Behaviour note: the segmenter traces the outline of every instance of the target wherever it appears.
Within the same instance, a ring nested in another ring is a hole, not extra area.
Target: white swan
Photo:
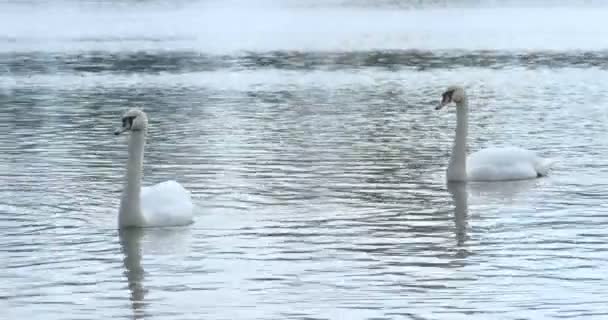
[[[147,116],[142,110],[134,108],[127,111],[122,118],[122,127],[115,131],[116,135],[126,132],[130,132],[128,139],[128,159],[126,177],[126,184],[122,194],[119,211],[118,222],[120,228],[133,227],[146,227],[175,226],[191,224],[193,208],[190,193],[177,182],[172,180],[163,182],[149,187],[142,188],[141,184],[144,149],[147,131],[148,120]]]
[[[504,147],[500,148],[494,147],[481,150],[469,155],[468,160],[466,154],[468,126],[468,104],[467,97],[463,88],[458,86],[450,86],[442,95],[442,102],[434,109],[438,110],[452,102],[456,103],[457,115],[457,122],[455,138],[447,171],[447,181],[498,181],[532,179],[547,175],[550,168],[555,161],[539,157],[532,151],[516,147]]]

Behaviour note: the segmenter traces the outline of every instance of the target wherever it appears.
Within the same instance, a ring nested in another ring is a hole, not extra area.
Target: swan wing
[[[141,202],[142,212],[148,226],[171,226],[186,225],[192,223],[192,216],[194,206],[192,202],[190,193],[176,181],[170,180],[147,187],[143,187],[141,193]]]
[[[512,180],[531,179],[546,175],[553,161],[539,157],[532,151],[516,147],[492,147],[481,150],[470,155],[467,160],[467,167],[468,175],[471,180],[498,181],[499,180]]]

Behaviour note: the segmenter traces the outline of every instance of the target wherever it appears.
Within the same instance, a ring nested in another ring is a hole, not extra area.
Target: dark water
[[[270,2],[245,8],[208,2],[170,6],[162,3],[28,5],[0,4],[0,27],[8,32],[0,41],[0,268],[0,319],[69,319],[114,318],[185,319],[481,319],[605,318],[606,313],[607,248],[608,126],[608,46],[604,7],[492,7],[443,8],[435,4],[414,10],[388,4],[376,7],[357,1],[345,3],[295,2],[283,6]],[[143,105],[152,123],[145,155],[144,183],[148,185],[175,178],[192,192],[197,209],[193,226],[118,233],[115,226],[126,156],[126,141],[111,134],[123,111]],[[454,82],[466,86],[471,100],[469,150],[512,143],[560,160],[549,178],[521,182],[445,185],[444,174],[454,133],[455,113],[434,111],[443,89]]]

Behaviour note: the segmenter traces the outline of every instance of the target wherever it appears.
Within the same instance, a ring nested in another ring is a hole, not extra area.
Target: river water
[[[0,2],[0,164],[0,319],[98,319],[103,318],[204,319],[484,319],[607,318],[608,282],[608,86],[608,8],[593,0],[577,6],[562,2],[460,2],[448,6],[442,1],[350,1],[166,2]],[[151,119],[143,169],[145,186],[173,178],[190,190],[197,208],[192,226],[117,232],[116,218],[126,161],[126,140],[112,134],[126,108],[143,106]],[[490,145],[518,145],[559,160],[548,177],[522,182],[447,185],[444,179],[455,127],[455,109],[434,111],[444,89],[451,84],[464,85],[471,100],[469,146],[471,152]]]

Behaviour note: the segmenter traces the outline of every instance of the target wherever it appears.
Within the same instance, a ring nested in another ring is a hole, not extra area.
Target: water
[[[372,6],[362,1],[265,2],[256,5],[240,3],[59,3],[0,4],[0,29],[7,31],[0,40],[0,234],[0,316],[4,319],[88,319],[92,318],[219,319],[494,319],[605,318],[608,232],[607,181],[608,82],[606,8],[595,2],[577,6],[488,2],[449,7],[428,2],[417,9],[406,9],[408,2]],[[118,233],[116,217],[126,156],[125,138],[112,135],[123,111],[132,106],[144,106],[152,122],[145,157],[145,185],[175,178],[191,191],[197,207],[193,226]],[[532,181],[492,184],[446,185],[444,177],[455,126],[455,111],[434,111],[443,89],[454,82],[466,86],[471,100],[469,148],[473,151],[488,145],[516,144],[560,160],[549,177]]]

